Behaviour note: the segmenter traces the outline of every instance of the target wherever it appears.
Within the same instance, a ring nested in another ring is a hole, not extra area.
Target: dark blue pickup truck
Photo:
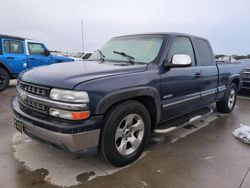
[[[182,125],[202,115],[204,107],[212,103],[216,103],[219,112],[228,113],[234,109],[237,92],[241,87],[242,82],[243,68],[241,64],[215,64],[214,55],[208,41],[202,38],[179,33],[154,33],[123,36],[114,38],[107,42],[103,47],[99,49],[86,61],[72,64],[64,63],[45,66],[25,71],[20,75],[17,86],[18,96],[13,98],[12,105],[16,129],[35,139],[41,140],[74,153],[99,151],[106,160],[116,166],[124,166],[136,160],[144,150],[151,132],[164,133],[179,127],[173,122],[177,122]]]
[[[8,87],[10,79],[13,79],[17,78],[18,74],[24,70],[34,67],[56,63],[73,61],[73,59],[61,56],[52,56],[44,44],[36,41],[23,38],[19,37],[4,35],[0,35],[0,91],[2,91]]]

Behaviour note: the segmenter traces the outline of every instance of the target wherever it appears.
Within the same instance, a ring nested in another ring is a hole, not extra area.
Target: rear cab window
[[[19,54],[23,54],[24,52],[23,42],[22,41],[10,40],[4,40],[4,52],[7,53]]]
[[[214,64],[214,61],[210,46],[206,40],[195,38],[194,40],[196,45],[199,57],[199,62],[201,66],[210,66]]]

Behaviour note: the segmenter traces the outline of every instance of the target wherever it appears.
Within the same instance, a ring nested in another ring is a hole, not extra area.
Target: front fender
[[[240,74],[234,74],[230,76],[229,75],[227,86],[227,88],[229,88],[231,84],[234,80],[238,80],[239,82],[238,88],[239,87],[242,80],[242,78]]]
[[[106,111],[112,106],[117,103],[122,101],[131,99],[137,97],[141,97],[145,96],[153,98],[155,103],[156,111],[156,122],[159,122],[160,118],[161,108],[160,101],[160,97],[159,93],[157,89],[152,87],[139,87],[135,88],[125,89],[110,93],[101,99],[96,108],[95,113],[98,114],[105,114]]]

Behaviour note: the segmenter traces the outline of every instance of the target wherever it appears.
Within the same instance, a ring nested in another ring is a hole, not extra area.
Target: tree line
[[[246,55],[232,55],[233,58],[237,60],[242,59],[250,59],[250,54]],[[216,59],[227,56],[229,55],[219,54],[217,55],[215,55],[215,59]]]

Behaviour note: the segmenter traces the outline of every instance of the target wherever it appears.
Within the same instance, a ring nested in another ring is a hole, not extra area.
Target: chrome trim
[[[31,84],[26,82],[24,82],[20,80],[17,81],[23,84],[28,85],[35,87],[37,87],[49,90],[50,88],[38,85]]]
[[[219,86],[218,88],[219,92],[223,91],[227,89],[225,85],[223,86]]]
[[[207,90],[201,92],[201,97],[202,97],[214,94],[217,92],[217,89],[211,89]]]
[[[93,148],[98,146],[100,134],[100,129],[91,130],[91,131],[84,132],[73,134],[67,134],[56,132],[51,131],[46,129],[35,126],[34,125],[15,116],[14,117],[15,119],[19,119],[25,128],[23,129],[25,134],[30,135],[50,143],[54,143],[58,145],[63,146],[68,150],[71,152],[81,152],[88,151],[88,149]]]
[[[187,95],[184,97],[189,97],[189,98],[181,100],[171,103],[162,105],[163,108],[165,108],[176,105],[182,103],[192,100],[199,98],[200,98],[200,94],[199,93],[195,93],[193,94]]]
[[[189,122],[190,123],[198,120],[203,117],[201,116],[203,115],[197,115],[199,116],[196,116],[190,119]],[[211,110],[210,111],[212,114]]]
[[[173,97],[173,94],[171,94],[163,96],[163,99],[165,99]]]
[[[250,89],[250,87],[246,87],[242,86],[242,89]]]
[[[26,98],[27,100],[31,100],[38,103],[45,105],[49,107],[62,109],[71,110],[87,110],[87,104],[81,104],[67,103],[56,101],[40,97],[38,97],[27,92],[23,90],[19,87],[17,87],[17,89],[18,93],[23,92],[27,93],[26,94]]]
[[[18,87],[19,87],[23,90],[29,93],[34,94],[39,96],[48,97],[50,89],[42,86],[40,87],[41,86],[36,86],[32,84],[25,83],[20,81],[18,81],[17,86]]]
[[[216,94],[217,90],[217,88],[212,89],[206,90],[201,92],[201,94],[199,93],[195,93],[188,95],[184,96],[186,97],[190,97],[189,98],[181,100],[171,103],[162,105],[163,108],[165,108],[175,105],[186,102],[192,100],[202,97],[214,94]],[[219,92],[221,92],[227,89],[226,86],[222,86],[218,87]]]
[[[35,111],[43,114],[48,114],[47,111],[44,111],[39,109],[32,106],[30,106],[27,104],[26,104],[21,100],[19,100],[20,104],[24,106],[24,107]]]
[[[176,127],[169,127],[171,128],[161,129],[156,129],[155,128],[154,133],[162,134],[165,134],[170,132],[178,128]]]
[[[187,122],[183,124],[182,125],[177,127],[175,126],[164,129],[154,129],[153,132],[156,133],[161,134],[165,134],[177,129],[178,128],[183,127],[198,120],[200,120],[200,119],[209,115],[212,113],[213,113],[213,109],[210,108],[210,112],[207,113],[203,115],[198,115],[192,118]]]

